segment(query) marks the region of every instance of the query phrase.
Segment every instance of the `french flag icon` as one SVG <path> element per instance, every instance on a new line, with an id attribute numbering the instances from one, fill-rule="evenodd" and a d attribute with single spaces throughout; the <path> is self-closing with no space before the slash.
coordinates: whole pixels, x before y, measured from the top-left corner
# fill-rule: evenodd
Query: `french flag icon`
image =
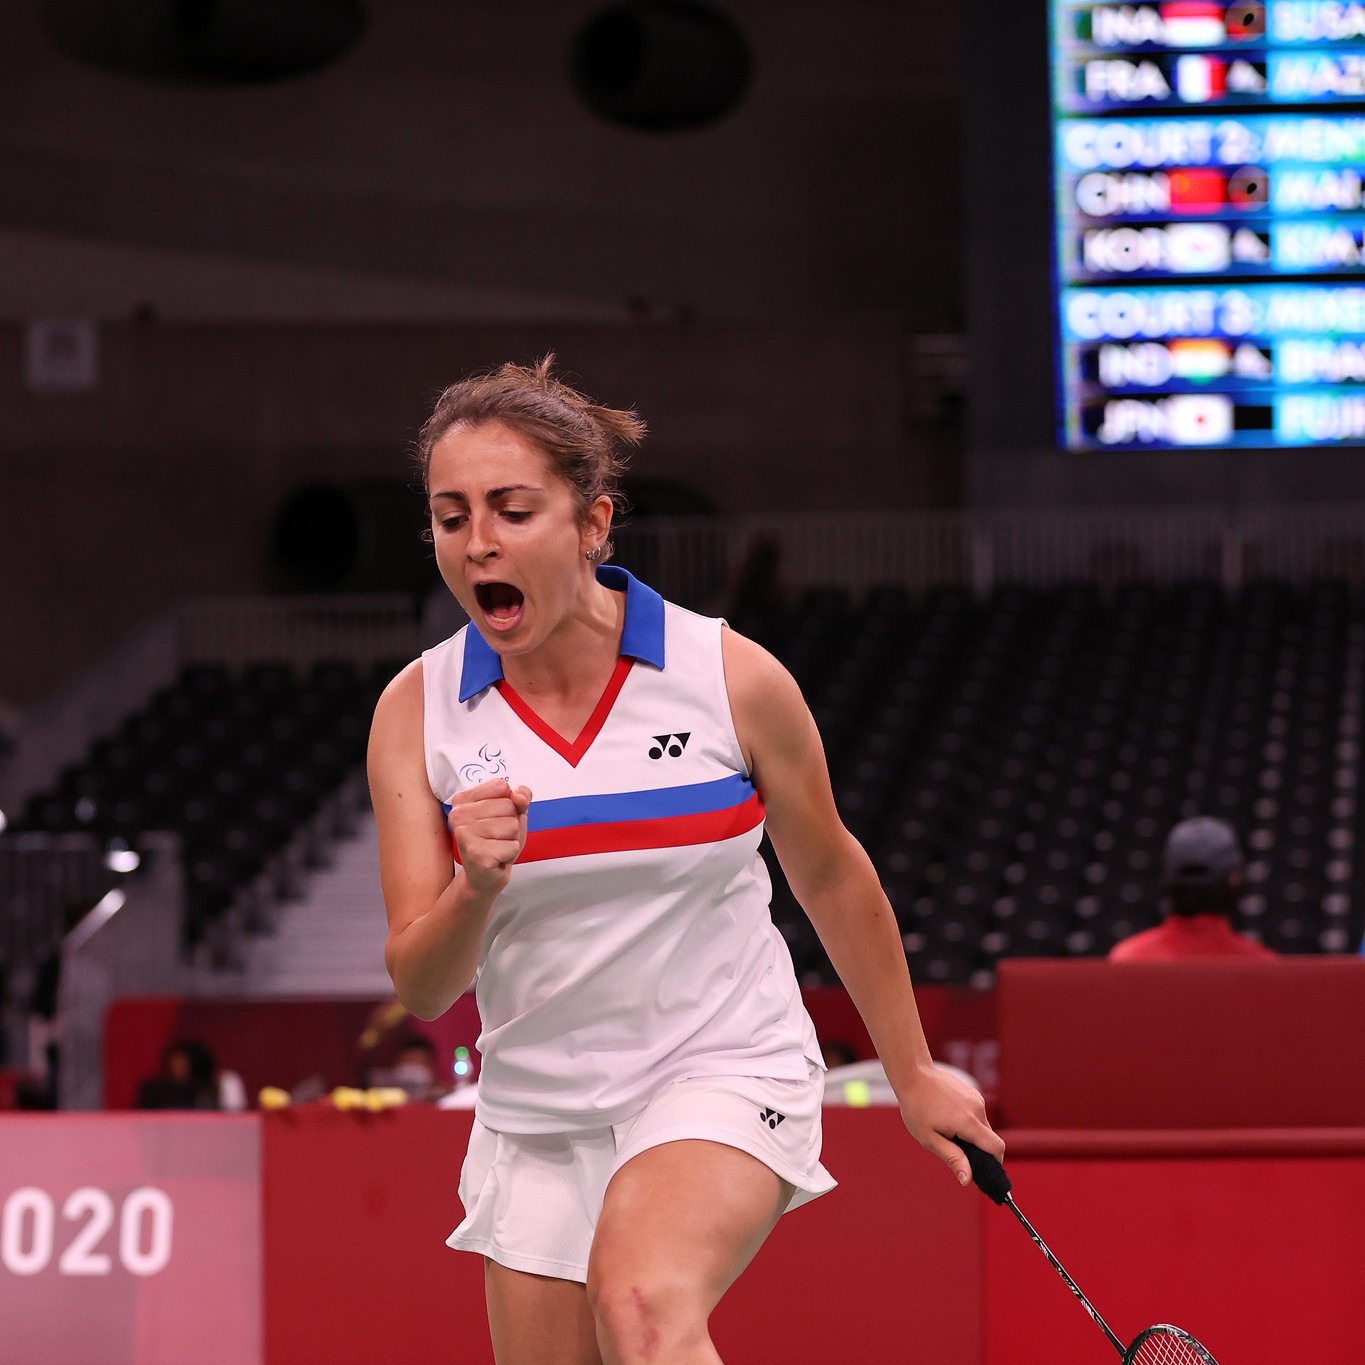
<path id="1" fill-rule="evenodd" d="M 1166 0 L 1158 6 L 1167 44 L 1176 47 L 1192 47 L 1217 46 L 1226 41 L 1225 5 L 1207 0 Z"/>
<path id="2" fill-rule="evenodd" d="M 1180 100 L 1189 103 L 1202 103 L 1221 99 L 1225 93 L 1228 63 L 1220 58 L 1203 55 L 1183 55 L 1176 60 L 1176 89 Z"/>

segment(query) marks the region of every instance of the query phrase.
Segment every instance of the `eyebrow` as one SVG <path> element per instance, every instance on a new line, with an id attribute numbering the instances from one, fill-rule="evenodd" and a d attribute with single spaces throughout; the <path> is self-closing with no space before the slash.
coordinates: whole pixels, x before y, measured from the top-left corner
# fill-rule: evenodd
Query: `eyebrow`
<path id="1" fill-rule="evenodd" d="M 486 495 L 488 500 L 498 500 L 514 492 L 520 491 L 539 492 L 544 491 L 543 487 L 523 484 L 515 484 L 500 487 L 490 490 Z M 460 501 L 468 503 L 469 499 L 464 492 L 457 490 L 451 491 L 440 491 L 430 494 L 430 500 L 441 498 Z"/>

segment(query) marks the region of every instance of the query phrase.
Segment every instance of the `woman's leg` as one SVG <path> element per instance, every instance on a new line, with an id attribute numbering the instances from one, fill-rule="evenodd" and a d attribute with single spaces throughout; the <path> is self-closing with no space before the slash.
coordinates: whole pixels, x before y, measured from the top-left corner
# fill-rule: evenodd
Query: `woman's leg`
<path id="1" fill-rule="evenodd" d="M 595 1322 L 583 1283 L 514 1271 L 485 1258 L 485 1284 L 489 1325 L 497 1365 L 602 1365 L 596 1338 Z"/>
<path id="2" fill-rule="evenodd" d="M 621 1166 L 608 1187 L 589 1262 L 588 1296 L 596 1323 L 597 1338 L 605 1365 L 717 1365 L 719 1360 L 706 1324 L 715 1305 L 755 1254 L 789 1202 L 794 1189 L 760 1161 L 738 1149 L 710 1141 L 688 1139 L 648 1149 Z"/>

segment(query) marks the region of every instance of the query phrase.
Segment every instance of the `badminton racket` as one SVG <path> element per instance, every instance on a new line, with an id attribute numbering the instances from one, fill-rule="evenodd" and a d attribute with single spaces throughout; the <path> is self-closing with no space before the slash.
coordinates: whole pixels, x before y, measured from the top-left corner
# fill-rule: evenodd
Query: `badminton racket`
<path id="1" fill-rule="evenodd" d="M 1017 1206 L 1012 1196 L 1012 1183 L 1000 1161 L 961 1137 L 953 1139 L 967 1156 L 975 1184 L 994 1203 L 1008 1207 L 1119 1355 L 1124 1365 L 1218 1365 L 1203 1345 L 1183 1329 L 1169 1324 L 1158 1324 L 1143 1330 L 1127 1348 L 1105 1322 Z"/>

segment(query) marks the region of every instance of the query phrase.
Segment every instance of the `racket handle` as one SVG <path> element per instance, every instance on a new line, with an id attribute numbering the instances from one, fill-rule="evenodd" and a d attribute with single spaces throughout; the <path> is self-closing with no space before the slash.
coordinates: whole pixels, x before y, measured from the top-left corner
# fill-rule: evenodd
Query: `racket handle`
<path id="1" fill-rule="evenodd" d="M 959 1146 L 968 1158 L 974 1183 L 989 1198 L 998 1205 L 1002 1205 L 1012 1189 L 1012 1183 L 1002 1164 L 994 1157 L 968 1141 L 960 1138 L 953 1138 L 954 1143 Z"/>

